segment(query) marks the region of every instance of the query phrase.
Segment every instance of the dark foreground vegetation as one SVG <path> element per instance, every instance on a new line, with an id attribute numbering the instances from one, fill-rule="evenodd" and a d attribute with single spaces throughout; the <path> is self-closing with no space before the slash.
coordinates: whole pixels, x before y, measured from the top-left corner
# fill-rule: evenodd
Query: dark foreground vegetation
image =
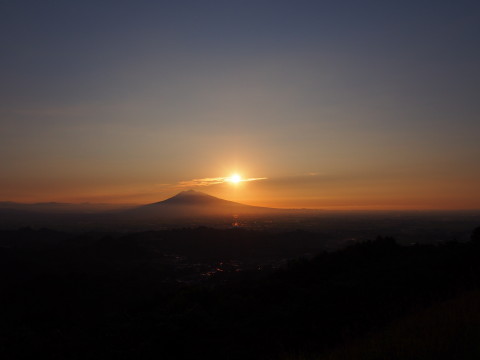
<path id="1" fill-rule="evenodd" d="M 51 359 L 285 359 L 289 358 L 362 359 L 467 359 L 480 357 L 480 311 L 478 307 L 480 280 L 480 230 L 472 233 L 472 241 L 465 243 L 451 242 L 433 245 L 399 246 L 393 238 L 384 237 L 356 244 L 335 252 L 324 252 L 326 244 L 318 235 L 304 232 L 277 234 L 237 230 L 201 229 L 134 233 L 120 236 L 100 234 L 71 235 L 55 231 L 26 229 L 0 232 L 0 357 L 7 359 L 45 357 Z M 298 259 L 286 262 L 290 256 Z"/>

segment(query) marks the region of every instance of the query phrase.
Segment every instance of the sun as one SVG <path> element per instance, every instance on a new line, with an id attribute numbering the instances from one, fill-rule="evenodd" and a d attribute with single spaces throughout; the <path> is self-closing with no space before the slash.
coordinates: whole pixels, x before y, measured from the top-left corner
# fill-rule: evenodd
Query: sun
<path id="1" fill-rule="evenodd" d="M 236 183 L 234 184 L 241 182 L 242 180 L 241 176 L 238 174 L 234 174 L 230 176 L 227 180 L 232 183 Z"/>

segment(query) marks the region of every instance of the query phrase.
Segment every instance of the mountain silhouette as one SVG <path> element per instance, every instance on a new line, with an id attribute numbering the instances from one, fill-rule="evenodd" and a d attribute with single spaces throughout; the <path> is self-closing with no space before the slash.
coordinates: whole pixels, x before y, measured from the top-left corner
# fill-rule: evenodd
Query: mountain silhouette
<path id="1" fill-rule="evenodd" d="M 226 200 L 215 197 L 199 191 L 191 190 L 187 190 L 179 193 L 174 196 L 163 201 L 147 205 L 145 206 L 155 206 L 167 204 L 168 205 L 206 206 L 224 206 L 241 205 L 241 204 Z M 248 206 L 247 204 L 242 206 Z"/>
<path id="2" fill-rule="evenodd" d="M 174 217 L 179 218 L 205 216 L 224 216 L 252 214 L 253 215 L 273 213 L 283 210 L 277 209 L 247 205 L 231 201 L 218 198 L 199 191 L 191 190 L 183 191 L 168 199 L 158 202 L 141 206 L 127 211 L 130 215 L 142 217 L 157 217 L 170 218 Z"/>

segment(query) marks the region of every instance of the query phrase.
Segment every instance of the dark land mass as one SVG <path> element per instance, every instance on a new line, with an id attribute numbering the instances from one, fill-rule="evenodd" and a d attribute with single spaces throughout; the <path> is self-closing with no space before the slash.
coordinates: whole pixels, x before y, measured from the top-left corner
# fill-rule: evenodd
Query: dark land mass
<path id="1" fill-rule="evenodd" d="M 73 233 L 94 232 L 132 232 L 206 226 L 219 229 L 226 229 L 237 227 L 252 230 L 275 232 L 287 232 L 299 229 L 320 234 L 338 249 L 347 244 L 375 237 L 379 234 L 388 234 L 395 237 L 401 244 L 410 244 L 415 242 L 434 243 L 441 241 L 467 241 L 471 230 L 480 223 L 480 210 L 476 211 L 334 211 L 299 209 L 279 209 L 251 206 L 221 199 L 196 191 L 184 191 L 171 198 L 156 203 L 134 207 L 99 204 L 68 204 L 56 203 L 22 204 L 0 202 L 0 229 L 9 229 L 13 230 L 23 227 L 41 228 L 46 227 Z"/>
<path id="2" fill-rule="evenodd" d="M 87 233 L 83 234 L 26 229 L 0 232 L 0 357 L 7 359 L 34 358 L 40 354 L 50 359 L 214 359 L 301 359 L 307 357 L 319 359 L 376 358 L 396 359 L 402 353 L 410 359 L 476 359 L 480 354 L 480 310 L 478 305 L 480 298 L 480 229 L 471 232 L 471 240 L 464 242 L 454 241 L 432 244 L 400 245 L 392 237 L 382 237 L 353 244 L 336 251 L 325 251 L 329 242 L 318 234 L 302 231 L 284 233 L 233 229 L 226 230 L 205 228 L 139 232 L 124 234 Z M 411 328 L 417 326 L 418 340 L 404 341 Z M 452 309 L 452 316 L 445 318 L 445 309 Z"/>
<path id="3" fill-rule="evenodd" d="M 480 212 L 337 212 L 271 209 L 240 204 L 193 191 L 186 191 L 164 201 L 137 207 L 112 208 L 107 205 L 43 203 L 31 204 L 0 203 L 0 354 L 5 359 L 31 358 L 40 354 L 52 359 L 190 359 L 194 358 L 257 359 L 397 359 L 474 359 L 480 355 L 480 279 L 480 229 Z"/>

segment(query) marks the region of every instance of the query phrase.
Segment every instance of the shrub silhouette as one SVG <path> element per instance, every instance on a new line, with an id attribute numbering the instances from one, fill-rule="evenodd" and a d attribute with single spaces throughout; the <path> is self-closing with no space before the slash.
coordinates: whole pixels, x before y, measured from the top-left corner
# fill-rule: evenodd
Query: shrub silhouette
<path id="1" fill-rule="evenodd" d="M 250 259 L 267 254 L 301 254 L 323 239 L 304 233 L 273 234 L 250 231 L 217 230 L 202 228 L 133 233 L 116 236 L 97 234 L 72 235 L 48 231 L 21 230 L 0 232 L 0 286 L 3 291 L 0 300 L 0 354 L 5 358 L 32 358 L 40 351 L 52 358 L 71 359 L 103 358 L 138 359 L 166 358 L 171 359 L 209 358 L 250 359 L 276 359 L 279 352 L 320 354 L 373 331 L 381 331 L 394 321 L 465 291 L 480 288 L 480 275 L 478 227 L 472 235 L 472 242 L 455 242 L 433 245 L 400 246 L 392 237 L 379 237 L 375 240 L 360 242 L 336 252 L 318 251 L 317 257 L 293 260 L 277 271 L 268 272 L 255 270 L 226 273 L 214 281 L 185 284 L 176 280 L 186 268 L 166 261 L 170 253 L 190 256 L 198 266 L 199 258 L 226 259 L 241 256 Z"/>
<path id="2" fill-rule="evenodd" d="M 476 228 L 475 228 L 472 233 L 471 236 L 471 241 L 475 243 L 480 244 L 480 226 Z"/>

